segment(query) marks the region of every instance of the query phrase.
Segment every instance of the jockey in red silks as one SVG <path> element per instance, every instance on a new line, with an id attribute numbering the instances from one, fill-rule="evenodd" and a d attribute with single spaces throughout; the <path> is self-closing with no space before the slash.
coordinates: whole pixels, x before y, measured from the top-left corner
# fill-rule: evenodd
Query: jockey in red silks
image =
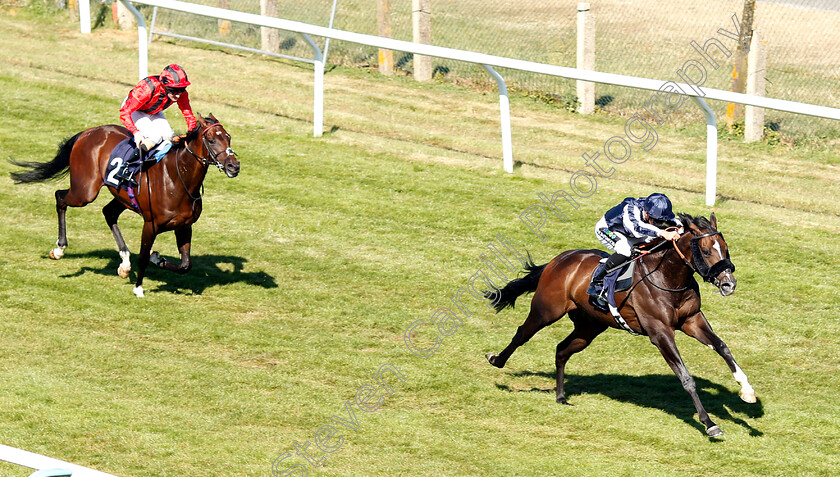
<path id="1" fill-rule="evenodd" d="M 161 151 L 169 150 L 174 135 L 174 131 L 162 112 L 173 104 L 177 103 L 190 130 L 196 127 L 197 122 L 190 106 L 188 94 L 186 90 L 190 83 L 184 70 L 177 63 L 166 66 L 160 75 L 145 77 L 129 92 L 120 109 L 120 120 L 133 135 L 137 149 L 134 156 L 126 161 L 115 177 L 136 184 L 128 168 L 128 164 L 139 158 L 141 148 L 147 151 L 162 143 Z"/>

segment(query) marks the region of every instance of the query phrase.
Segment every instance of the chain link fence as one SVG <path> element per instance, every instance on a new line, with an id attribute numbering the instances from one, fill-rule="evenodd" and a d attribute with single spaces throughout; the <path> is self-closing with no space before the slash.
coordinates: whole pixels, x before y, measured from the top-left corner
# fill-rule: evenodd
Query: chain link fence
<path id="1" fill-rule="evenodd" d="M 734 32 L 733 13 L 741 19 L 744 5 L 742 0 L 717 0 L 713 2 L 674 0 L 670 2 L 606 0 L 590 2 L 596 25 L 596 70 L 666 80 L 676 80 L 676 72 L 688 59 L 699 59 L 699 54 L 688 44 L 692 39 L 703 46 L 706 39 L 716 37 L 734 52 L 736 43 L 716 33 L 720 27 Z M 433 0 L 431 6 L 432 44 L 557 65 L 576 66 L 576 0 Z M 840 0 L 769 0 L 756 3 L 754 25 L 767 45 L 767 96 L 840 108 Z M 260 28 L 234 24 L 159 9 L 155 19 L 154 29 L 260 49 Z M 771 140 L 806 142 L 836 140 L 839 127 L 835 122 L 768 110 L 765 117 Z M 573 109 L 576 100 L 574 81 L 522 72 L 499 70 L 512 89 Z M 333 26 L 338 29 L 373 35 L 377 34 L 377 0 L 337 0 Z M 633 115 L 650 96 L 650 92 L 606 85 L 596 85 L 596 104 L 602 110 L 621 115 Z M 328 27 L 333 0 L 278 0 L 279 17 Z M 436 78 L 483 88 L 495 88 L 494 82 L 480 66 L 447 60 L 432 59 Z M 378 53 L 374 48 L 332 40 L 329 47 L 328 63 L 366 67 L 376 66 Z M 412 0 L 390 0 L 392 38 L 412 40 Z M 714 51 L 713 55 L 722 66 L 709 72 L 705 86 L 729 90 L 733 61 Z M 299 34 L 280 32 L 280 54 L 311 58 L 311 53 Z M 260 0 L 193 0 L 198 3 L 260 14 Z M 395 68 L 407 74 L 412 73 L 412 55 L 395 51 Z M 687 123 L 702 122 L 702 113 L 684 107 L 673 120 Z M 713 101 L 711 105 L 722 124 L 726 105 Z M 314 39 L 323 47 L 324 39 Z"/>

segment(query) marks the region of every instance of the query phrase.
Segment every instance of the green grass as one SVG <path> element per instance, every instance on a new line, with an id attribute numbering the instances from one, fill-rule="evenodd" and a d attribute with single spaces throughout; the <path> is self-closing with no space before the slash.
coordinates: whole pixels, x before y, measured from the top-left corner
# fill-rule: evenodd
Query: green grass
<path id="1" fill-rule="evenodd" d="M 270 475 L 271 462 L 346 412 L 344 406 L 384 363 L 392 364 L 406 377 L 375 413 L 356 410 L 357 431 L 339 426 L 343 444 L 309 475 L 701 475 L 831 475 L 838 465 L 838 320 L 838 163 L 836 151 L 722 141 L 720 148 L 719 204 L 714 208 L 737 265 L 738 292 L 725 300 L 703 284 L 704 310 L 755 386 L 761 404 L 749 406 L 738 399 L 738 388 L 719 356 L 684 335 L 677 342 L 708 411 L 726 433 L 721 442 L 706 439 L 689 399 L 655 348 L 646 340 L 612 329 L 569 362 L 567 389 L 573 407 L 559 407 L 553 400 L 554 347 L 572 328 L 566 319 L 543 331 L 515 353 L 504 371 L 488 366 L 482 354 L 502 350 L 526 315 L 527 303 L 497 315 L 465 295 L 469 315 L 431 358 L 420 358 L 407 350 L 402 335 L 413 321 L 432 317 L 483 265 L 479 257 L 499 233 L 543 263 L 564 249 L 593 246 L 592 223 L 621 197 L 665 190 L 683 212 L 704 215 L 704 138 L 698 131 L 664 127 L 655 150 L 633 156 L 563 223 L 549 218 L 543 243 L 516 218 L 542 194 L 567 188 L 570 174 L 583 166 L 579 154 L 599 149 L 606 139 L 624 130 L 620 118 L 583 118 L 526 97 L 513 97 L 515 174 L 502 173 L 496 96 L 437 83 L 418 85 L 407 78 L 383 78 L 365 71 L 336 68 L 327 73 L 326 136 L 311 138 L 311 71 L 307 67 L 235 53 L 155 42 L 150 50 L 152 71 L 176 60 L 191 74 L 193 107 L 202 114 L 214 113 L 225 125 L 242 160 L 242 174 L 232 181 L 211 170 L 206 181 L 205 210 L 193 233 L 194 269 L 185 277 L 149 270 L 144 300 L 134 298 L 130 283 L 116 277 L 118 256 L 100 211 L 108 193 L 86 208 L 68 211 L 68 254 L 58 262 L 45 257 L 56 237 L 53 191 L 67 182 L 15 186 L 7 175 L 15 168 L 0 161 L 0 403 L 0 442 L 123 476 Z M 105 30 L 84 37 L 71 22 L 3 7 L 0 22 L 0 158 L 49 160 L 59 140 L 89 126 L 116 122 L 118 104 L 136 80 L 136 35 Z M 130 248 L 138 250 L 140 219 L 126 213 L 121 223 Z M 156 248 L 169 258 L 176 255 L 174 236 L 159 236 Z M 3 475 L 28 475 L 24 469 L 3 465 Z M 169 113 L 176 131 L 185 128 L 179 115 Z M 427 327 L 415 339 L 431 345 Z M 287 465 L 307 463 L 297 455 Z"/>

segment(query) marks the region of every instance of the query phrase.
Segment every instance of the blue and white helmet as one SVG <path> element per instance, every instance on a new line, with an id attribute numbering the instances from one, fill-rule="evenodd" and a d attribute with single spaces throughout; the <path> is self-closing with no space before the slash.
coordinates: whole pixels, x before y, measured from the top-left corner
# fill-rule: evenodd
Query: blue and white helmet
<path id="1" fill-rule="evenodd" d="M 644 200 L 644 208 L 650 217 L 656 220 L 663 221 L 672 221 L 676 218 L 672 211 L 672 205 L 670 199 L 663 194 L 659 193 L 652 194 Z"/>

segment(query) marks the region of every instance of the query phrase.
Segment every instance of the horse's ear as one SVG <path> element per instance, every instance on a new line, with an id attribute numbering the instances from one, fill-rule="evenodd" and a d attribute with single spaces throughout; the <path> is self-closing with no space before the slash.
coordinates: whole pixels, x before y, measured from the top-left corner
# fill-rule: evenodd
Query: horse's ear
<path id="1" fill-rule="evenodd" d="M 196 112 L 195 115 L 198 122 L 202 127 L 206 127 L 207 125 L 205 120 L 201 115 L 201 114 Z"/>
<path id="2" fill-rule="evenodd" d="M 710 218 L 710 222 L 714 230 L 717 230 L 717 222 L 716 217 L 714 212 L 712 212 Z"/>
<path id="3" fill-rule="evenodd" d="M 216 122 L 219 122 L 215 116 L 211 113 L 209 114 L 209 118 Z"/>

